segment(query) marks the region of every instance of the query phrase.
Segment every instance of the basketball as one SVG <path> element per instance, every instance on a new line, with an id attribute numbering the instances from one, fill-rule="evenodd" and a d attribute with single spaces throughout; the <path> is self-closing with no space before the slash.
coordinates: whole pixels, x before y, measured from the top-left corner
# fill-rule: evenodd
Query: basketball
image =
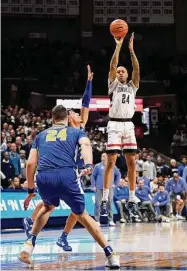
<path id="1" fill-rule="evenodd" d="M 111 33 L 113 37 L 118 38 L 125 37 L 128 32 L 128 25 L 125 21 L 120 19 L 117 19 L 113 21 L 110 25 L 110 33 Z"/>

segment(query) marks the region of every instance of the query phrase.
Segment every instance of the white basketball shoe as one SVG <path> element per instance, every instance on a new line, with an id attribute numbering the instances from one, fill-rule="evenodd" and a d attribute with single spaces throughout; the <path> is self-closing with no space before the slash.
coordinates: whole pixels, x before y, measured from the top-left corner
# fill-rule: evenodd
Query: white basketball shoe
<path id="1" fill-rule="evenodd" d="M 111 255 L 107 257 L 107 262 L 106 260 L 105 266 L 111 268 L 118 268 L 119 270 L 120 266 L 120 257 L 116 252 L 112 252 L 112 253 Z"/>
<path id="2" fill-rule="evenodd" d="M 20 252 L 19 256 L 19 260 L 25 263 L 29 264 L 33 263 L 32 262 L 31 258 L 34 247 L 31 241 L 29 240 L 27 240 L 24 245 Z"/>

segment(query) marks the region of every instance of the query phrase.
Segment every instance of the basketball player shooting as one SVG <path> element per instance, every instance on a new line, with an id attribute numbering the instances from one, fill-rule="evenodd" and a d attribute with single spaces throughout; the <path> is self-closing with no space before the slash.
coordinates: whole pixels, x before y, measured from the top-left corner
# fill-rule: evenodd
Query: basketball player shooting
<path id="1" fill-rule="evenodd" d="M 129 49 L 131 57 L 133 69 L 131 81 L 127 82 L 128 77 L 128 73 L 126 68 L 122 66 L 118 66 L 119 54 L 123 43 L 124 37 L 119 39 L 114 38 L 116 43 L 116 48 L 111 60 L 108 82 L 109 89 L 108 93 L 111 99 L 111 105 L 109 111 L 110 120 L 107 127 L 108 133 L 108 141 L 107 146 L 108 162 L 105 170 L 104 181 L 103 198 L 101 206 L 101 216 L 107 216 L 108 210 L 107 206 L 108 202 L 110 182 L 112 181 L 112 172 L 116 162 L 117 155 L 122 150 L 126 160 L 128 168 L 129 188 L 129 201 L 127 206 L 132 216 L 136 216 L 135 193 L 136 180 L 135 157 L 137 150 L 137 145 L 135 136 L 134 125 L 131 120 L 135 112 L 135 99 L 136 93 L 139 87 L 140 73 L 139 63 L 135 54 L 133 45 L 134 41 L 134 33 L 132 33 L 129 43 Z"/>

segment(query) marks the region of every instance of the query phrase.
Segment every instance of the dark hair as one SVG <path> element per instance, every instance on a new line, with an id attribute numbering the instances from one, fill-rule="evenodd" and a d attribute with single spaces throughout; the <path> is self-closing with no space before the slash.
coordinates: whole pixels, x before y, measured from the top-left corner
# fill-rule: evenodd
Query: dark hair
<path id="1" fill-rule="evenodd" d="M 186 155 L 182 155 L 180 158 L 180 161 L 185 158 L 187 159 L 187 156 Z"/>
<path id="2" fill-rule="evenodd" d="M 66 119 L 68 115 L 66 108 L 62 105 L 59 105 L 55 106 L 52 110 L 52 118 L 56 121 L 60 121 Z"/>
<path id="3" fill-rule="evenodd" d="M 26 139 L 26 134 L 24 133 L 20 133 L 20 137 L 23 135 Z"/>
<path id="4" fill-rule="evenodd" d="M 161 186 L 165 187 L 165 184 L 163 182 L 159 182 L 158 184 L 158 188 Z"/>

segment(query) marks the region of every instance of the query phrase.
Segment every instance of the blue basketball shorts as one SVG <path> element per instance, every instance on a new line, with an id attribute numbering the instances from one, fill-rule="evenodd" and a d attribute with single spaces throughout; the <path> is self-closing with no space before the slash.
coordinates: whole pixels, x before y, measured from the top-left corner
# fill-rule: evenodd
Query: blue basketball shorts
<path id="1" fill-rule="evenodd" d="M 82 214 L 85 209 L 85 203 L 84 192 L 81 185 L 80 179 L 78 178 L 74 169 L 69 167 L 58 169 L 53 170 L 39 171 L 36 176 L 36 180 L 38 188 L 39 193 L 45 205 L 53 205 L 58 208 L 61 199 L 71 208 L 72 212 L 78 215 Z"/>

